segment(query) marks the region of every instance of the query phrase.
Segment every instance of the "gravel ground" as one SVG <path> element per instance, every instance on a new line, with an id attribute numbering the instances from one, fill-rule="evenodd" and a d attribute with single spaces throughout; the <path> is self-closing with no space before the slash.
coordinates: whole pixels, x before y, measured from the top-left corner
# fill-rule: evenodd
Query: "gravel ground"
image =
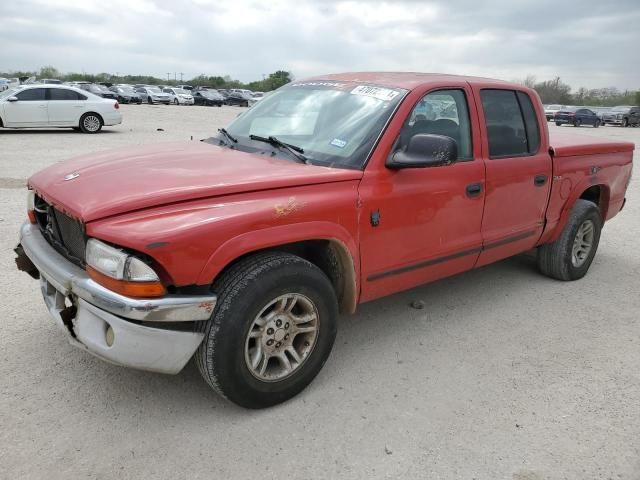
<path id="1" fill-rule="evenodd" d="M 286 404 L 263 411 L 245 411 L 218 398 L 204 383 L 191 363 L 177 377 L 129 370 L 107 364 L 69 345 L 47 314 L 35 281 L 15 270 L 12 252 L 24 214 L 24 180 L 33 172 L 70 156 L 128 145 L 203 138 L 235 117 L 240 108 L 122 106 L 125 123 L 94 136 L 62 131 L 0 131 L 0 287 L 2 291 L 0 351 L 0 478 L 168 478 L 340 478 L 517 479 L 640 479 L 640 258 L 637 247 L 640 230 L 639 175 L 632 182 L 625 210 L 605 227 L 598 254 L 586 279 L 571 283 L 556 282 L 537 274 L 531 255 L 525 255 L 362 306 L 356 315 L 342 318 L 335 348 L 323 371 L 307 390 Z M 640 129 L 580 128 L 580 134 L 640 141 Z M 418 299 L 427 307 L 417 311 L 408 305 Z"/>

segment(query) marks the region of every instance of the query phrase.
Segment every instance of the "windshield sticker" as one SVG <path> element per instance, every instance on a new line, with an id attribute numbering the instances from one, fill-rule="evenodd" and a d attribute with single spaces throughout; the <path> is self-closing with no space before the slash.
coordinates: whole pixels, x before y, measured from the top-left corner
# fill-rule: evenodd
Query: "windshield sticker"
<path id="1" fill-rule="evenodd" d="M 293 87 L 311 86 L 330 87 L 334 87 L 338 88 L 343 87 L 346 85 L 342 83 L 328 82 L 305 82 L 303 83 L 295 83 L 290 86 Z"/>
<path id="2" fill-rule="evenodd" d="M 400 92 L 391 89 L 378 87 L 366 86 L 362 85 L 356 87 L 350 92 L 351 94 L 367 96 L 375 98 L 379 100 L 385 101 L 389 101 L 396 97 Z"/>
<path id="3" fill-rule="evenodd" d="M 334 138 L 330 143 L 330 144 L 339 148 L 343 148 L 347 145 L 347 141 L 336 138 Z"/>

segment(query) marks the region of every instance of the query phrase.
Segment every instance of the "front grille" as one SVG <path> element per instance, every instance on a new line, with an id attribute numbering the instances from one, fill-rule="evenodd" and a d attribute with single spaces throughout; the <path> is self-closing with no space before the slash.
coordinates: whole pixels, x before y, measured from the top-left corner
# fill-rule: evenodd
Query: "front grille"
<path id="1" fill-rule="evenodd" d="M 84 226 L 81 222 L 70 217 L 38 197 L 36 197 L 36 218 L 40 229 L 46 239 L 53 247 L 67 258 L 80 266 L 84 265 L 86 238 L 84 230 Z"/>

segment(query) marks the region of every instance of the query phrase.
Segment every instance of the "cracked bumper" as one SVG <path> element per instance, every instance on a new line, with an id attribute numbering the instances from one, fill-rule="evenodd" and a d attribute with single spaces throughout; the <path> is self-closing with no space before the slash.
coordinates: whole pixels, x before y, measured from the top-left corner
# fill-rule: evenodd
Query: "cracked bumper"
<path id="1" fill-rule="evenodd" d="M 84 270 L 71 263 L 48 244 L 36 226 L 26 222 L 21 229 L 21 246 L 26 256 L 39 272 L 41 288 L 45 303 L 51 315 L 68 337 L 71 343 L 106 361 L 123 366 L 171 374 L 178 373 L 189 360 L 201 342 L 204 334 L 195 332 L 165 328 L 155 328 L 163 322 L 173 322 L 207 320 L 210 316 L 216 303 L 216 296 L 188 296 L 170 295 L 156 299 L 133 299 L 114 293 L 90 279 Z M 25 260 L 19 253 L 18 264 L 24 266 Z M 154 321 L 154 328 L 143 324 L 147 321 Z"/>

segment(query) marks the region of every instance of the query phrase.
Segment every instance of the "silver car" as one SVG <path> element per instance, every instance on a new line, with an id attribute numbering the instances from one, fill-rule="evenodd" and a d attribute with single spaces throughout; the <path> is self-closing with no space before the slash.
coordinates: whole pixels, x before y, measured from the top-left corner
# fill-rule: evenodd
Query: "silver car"
<path id="1" fill-rule="evenodd" d="M 172 103 L 176 105 L 194 105 L 194 98 L 189 91 L 179 88 L 173 87 L 169 87 L 171 88 L 166 88 L 162 91 L 170 97 Z"/>
<path id="2" fill-rule="evenodd" d="M 143 102 L 150 104 L 160 103 L 168 105 L 171 101 L 171 97 L 167 94 L 162 92 L 158 87 L 147 86 L 136 88 L 136 91 L 140 96 Z"/>

